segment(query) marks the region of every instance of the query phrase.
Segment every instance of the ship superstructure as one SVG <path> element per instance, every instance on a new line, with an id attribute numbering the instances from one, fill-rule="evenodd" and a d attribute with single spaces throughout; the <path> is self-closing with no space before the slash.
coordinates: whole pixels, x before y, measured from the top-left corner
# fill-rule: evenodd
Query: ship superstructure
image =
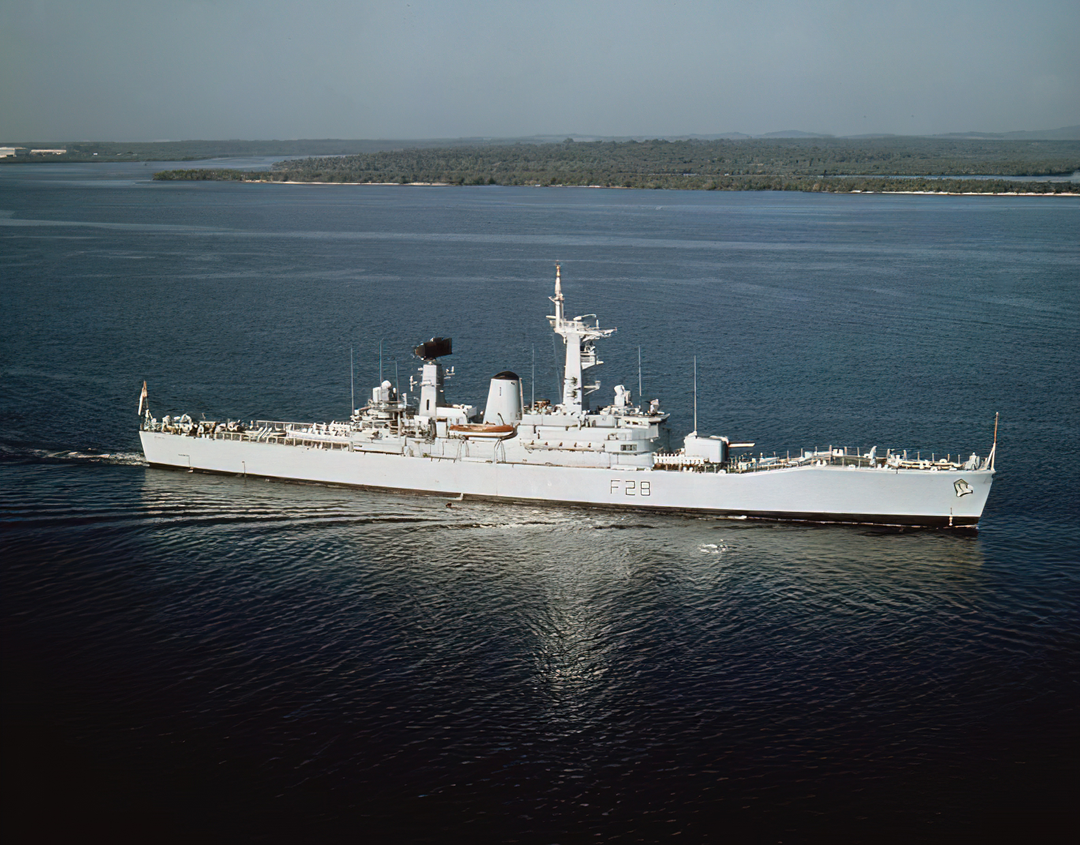
<path id="1" fill-rule="evenodd" d="M 690 433 L 676 452 L 669 448 L 668 415 L 655 399 L 644 408 L 623 385 L 615 386 L 612 404 L 592 409 L 589 400 L 601 385 L 585 382 L 585 372 L 600 364 L 595 343 L 616 331 L 600 327 L 595 315 L 566 317 L 560 269 L 556 266 L 554 312 L 547 320 L 566 345 L 561 400 L 556 406 L 542 400 L 526 407 L 520 377 L 506 370 L 491 378 L 486 407 L 446 403 L 443 358 L 453 353 L 450 338 L 433 338 L 413 349 L 420 361 L 419 395 L 414 403 L 386 380 L 372 390 L 370 400 L 343 422 L 307 423 L 273 421 L 195 421 L 188 416 L 155 418 L 140 396 L 140 437 L 147 462 L 154 466 L 467 497 L 710 514 L 749 518 L 961 527 L 978 524 L 993 480 L 996 442 L 987 457 L 912 459 L 904 452 L 832 448 L 790 456 L 754 457 L 745 452 L 751 445 Z"/>

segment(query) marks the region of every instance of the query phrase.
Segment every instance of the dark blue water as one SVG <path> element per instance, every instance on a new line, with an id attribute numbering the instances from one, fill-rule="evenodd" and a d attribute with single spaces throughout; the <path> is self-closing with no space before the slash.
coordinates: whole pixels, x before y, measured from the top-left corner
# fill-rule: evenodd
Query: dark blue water
<path id="1" fill-rule="evenodd" d="M 152 183 L 144 165 L 2 167 L 0 171 L 0 520 L 5 828 L 25 832 L 109 830 L 158 838 L 603 841 L 951 839 L 971 830 L 1033 834 L 1069 818 L 1080 750 L 1080 504 L 1074 462 L 1080 443 L 1080 205 L 1074 199 L 834 196 L 483 188 L 420 188 Z M 482 402 L 490 375 L 513 368 L 538 397 L 556 395 L 547 301 L 559 260 L 569 307 L 620 329 L 601 349 L 603 397 L 620 381 L 636 392 L 640 345 L 646 398 L 662 397 L 678 438 L 692 428 L 692 357 L 698 356 L 700 429 L 756 442 L 763 452 L 835 445 L 987 453 L 1000 411 L 998 476 L 978 535 L 773 525 L 480 504 L 146 469 L 138 452 L 136 405 L 145 378 L 154 412 L 288 419 L 342 418 L 348 411 L 350 347 L 355 353 L 358 396 L 383 375 L 408 382 L 411 345 L 434 335 L 454 336 L 453 400 Z"/>

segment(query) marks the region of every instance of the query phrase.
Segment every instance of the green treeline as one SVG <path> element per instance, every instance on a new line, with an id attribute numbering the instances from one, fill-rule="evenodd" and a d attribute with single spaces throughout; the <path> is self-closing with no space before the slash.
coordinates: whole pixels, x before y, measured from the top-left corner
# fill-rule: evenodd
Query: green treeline
<path id="1" fill-rule="evenodd" d="M 1071 173 L 1080 169 L 1080 141 L 996 141 L 908 138 L 862 139 L 826 139 L 816 138 L 703 141 L 587 142 L 470 146 L 379 151 L 364 154 L 285 161 L 264 172 L 240 172 L 227 170 L 169 171 L 155 174 L 155 179 L 231 179 L 249 181 L 273 181 L 472 185 L 575 186 L 715 190 L 880 191 L 931 191 L 997 193 L 1013 191 L 1046 193 L 1071 191 L 1075 184 L 1039 182 L 1033 177 Z M 1032 182 L 924 177 L 1032 176 Z"/>
<path id="2" fill-rule="evenodd" d="M 346 140 L 324 139 L 291 141 L 203 140 L 137 142 L 44 141 L 20 142 L 19 146 L 29 148 L 66 149 L 62 155 L 0 159 L 3 164 L 26 164 L 44 161 L 50 162 L 157 161 L 191 161 L 223 157 L 286 156 L 296 157 L 350 155 L 411 146 L 446 146 L 452 143 L 431 141 L 415 142 L 387 140 Z"/>
<path id="3" fill-rule="evenodd" d="M 179 170 L 161 171 L 154 174 L 153 178 L 157 180 L 174 181 L 264 181 L 258 177 L 267 175 L 259 171 L 251 172 L 229 169 L 201 169 L 193 168 Z"/>

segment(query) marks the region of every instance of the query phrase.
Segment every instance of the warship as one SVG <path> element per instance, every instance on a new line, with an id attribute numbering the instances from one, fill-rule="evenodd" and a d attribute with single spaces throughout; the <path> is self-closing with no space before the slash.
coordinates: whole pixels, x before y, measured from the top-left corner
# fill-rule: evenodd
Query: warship
<path id="1" fill-rule="evenodd" d="M 556 265 L 553 314 L 546 318 L 565 346 L 561 400 L 524 402 L 521 377 L 508 370 L 491 377 L 486 406 L 447 403 L 443 359 L 452 353 L 451 338 L 434 338 L 417 346 L 419 390 L 414 402 L 387 380 L 372 389 L 369 401 L 343 421 L 321 423 L 272 421 L 196 420 L 186 414 L 158 419 L 151 415 L 144 382 L 139 404 L 141 445 L 149 466 L 437 495 L 458 500 L 469 498 L 711 515 L 744 519 L 971 528 L 980 521 L 995 472 L 997 421 L 993 445 L 986 457 L 910 457 L 906 451 L 838 448 L 767 456 L 751 454 L 753 443 L 736 443 L 723 436 L 701 436 L 695 428 L 677 449 L 671 449 L 667 415 L 657 400 L 637 405 L 625 385 L 615 385 L 611 404 L 592 409 L 590 400 L 600 383 L 586 383 L 586 372 L 600 364 L 596 344 L 616 330 L 601 327 L 595 315 L 566 316 L 560 268 Z"/>

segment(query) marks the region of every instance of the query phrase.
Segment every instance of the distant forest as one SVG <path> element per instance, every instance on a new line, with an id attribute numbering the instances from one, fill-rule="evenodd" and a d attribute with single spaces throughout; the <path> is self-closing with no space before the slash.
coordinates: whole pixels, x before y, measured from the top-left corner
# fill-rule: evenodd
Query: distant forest
<path id="1" fill-rule="evenodd" d="M 920 138 L 835 139 L 830 138 L 695 141 L 564 142 L 543 144 L 481 145 L 419 149 L 413 148 L 285 161 L 275 164 L 270 171 L 180 170 L 157 172 L 155 179 L 474 185 L 626 187 L 644 189 L 854 191 L 1038 192 L 1074 192 L 1076 183 L 1038 181 L 1038 176 L 1067 175 L 1080 170 L 1080 141 L 1014 141 Z M 942 177 L 1030 177 L 1032 182 L 997 179 L 940 178 Z"/>
<path id="2" fill-rule="evenodd" d="M 368 153 L 380 150 L 400 149 L 404 147 L 451 146 L 455 143 L 471 143 L 464 140 L 458 142 L 440 141 L 349 140 L 324 139 L 284 141 L 214 140 L 131 142 L 73 142 L 55 141 L 22 142 L 19 146 L 27 148 L 64 149 L 64 154 L 0 159 L 0 164 L 30 164 L 44 162 L 90 162 L 141 161 L 154 162 L 202 160 L 212 158 L 278 156 L 335 156 Z"/>

